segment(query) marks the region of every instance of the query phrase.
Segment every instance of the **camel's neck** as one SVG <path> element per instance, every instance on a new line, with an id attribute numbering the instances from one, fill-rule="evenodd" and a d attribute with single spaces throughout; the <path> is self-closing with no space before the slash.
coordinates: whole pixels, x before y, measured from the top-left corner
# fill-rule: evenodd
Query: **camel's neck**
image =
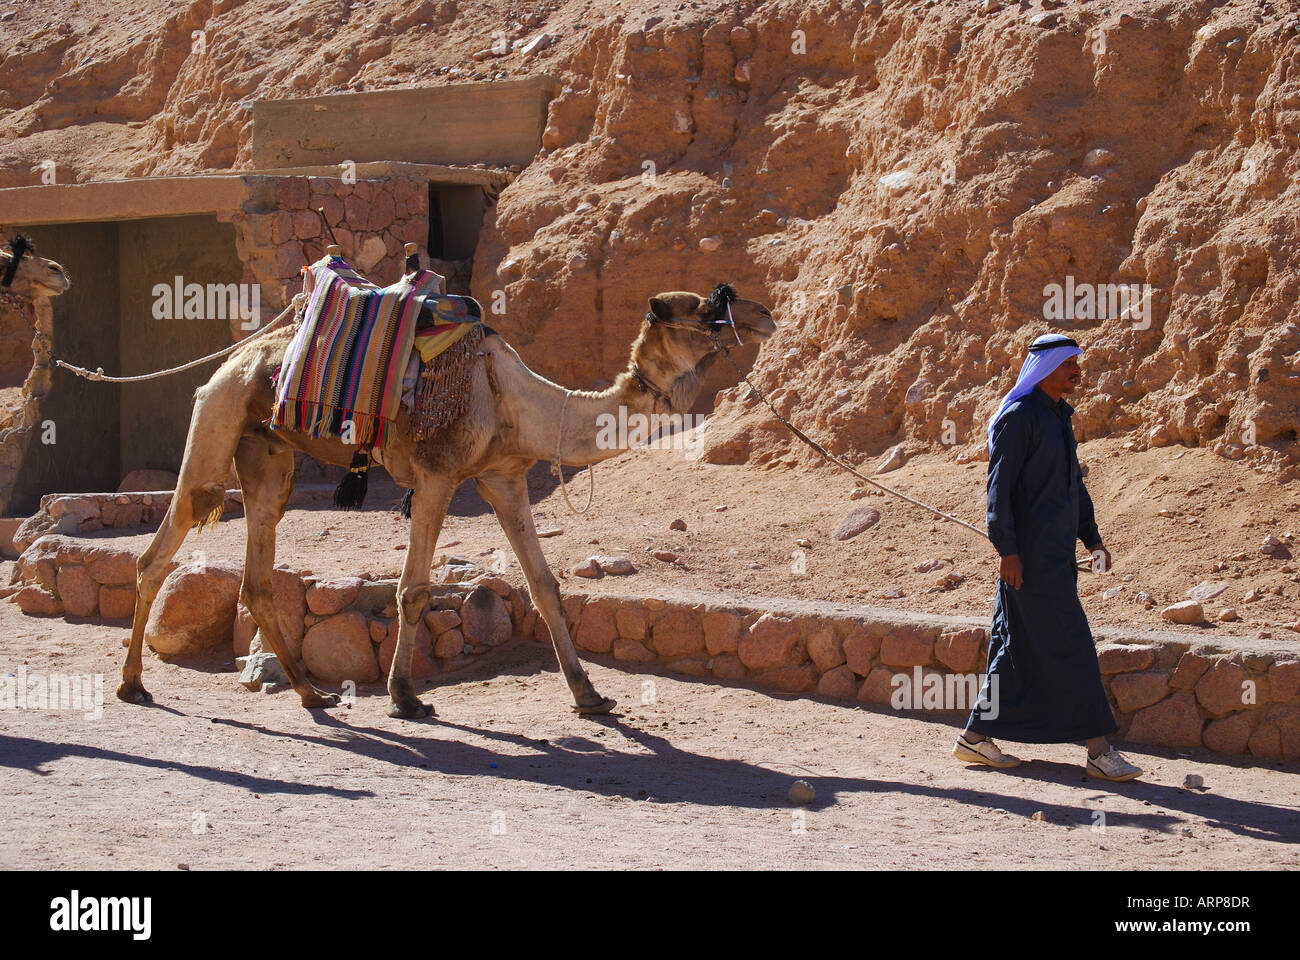
<path id="1" fill-rule="evenodd" d="M 628 449 L 651 440 L 656 429 L 667 435 L 680 419 L 671 420 L 669 406 L 644 389 L 628 370 L 619 375 L 613 386 L 603 391 L 571 391 L 534 375 L 519 400 L 521 428 L 516 435 L 525 455 L 548 462 L 556 459 L 558 439 L 559 458 L 566 466 L 588 465 L 616 456 Z M 673 394 L 674 412 L 689 407 L 695 398 L 679 384 Z M 659 380 L 651 380 L 659 389 L 670 389 L 670 385 Z"/>

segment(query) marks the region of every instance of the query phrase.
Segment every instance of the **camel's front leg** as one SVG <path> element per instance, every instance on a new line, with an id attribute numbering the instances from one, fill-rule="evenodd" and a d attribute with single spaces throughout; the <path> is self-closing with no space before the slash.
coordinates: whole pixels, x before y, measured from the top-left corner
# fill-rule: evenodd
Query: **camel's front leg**
<path id="1" fill-rule="evenodd" d="M 530 592 L 540 614 L 549 627 L 555 651 L 567 683 L 574 697 L 577 712 L 586 714 L 607 713 L 615 706 L 616 701 L 602 697 L 597 693 L 579 659 L 565 623 L 557 581 L 548 566 L 537 536 L 530 509 L 525 478 L 521 475 L 488 474 L 476 479 L 479 492 L 492 507 L 524 571 Z"/>
<path id="2" fill-rule="evenodd" d="M 432 706 L 422 703 L 416 696 L 409 676 L 414 649 L 414 636 L 430 600 L 430 568 L 434 550 L 454 488 L 450 478 L 417 469 L 411 504 L 410 537 L 403 570 L 399 582 L 397 594 L 400 618 L 398 638 L 390 671 L 388 686 L 391 700 L 389 717 L 415 719 L 434 714 Z"/>

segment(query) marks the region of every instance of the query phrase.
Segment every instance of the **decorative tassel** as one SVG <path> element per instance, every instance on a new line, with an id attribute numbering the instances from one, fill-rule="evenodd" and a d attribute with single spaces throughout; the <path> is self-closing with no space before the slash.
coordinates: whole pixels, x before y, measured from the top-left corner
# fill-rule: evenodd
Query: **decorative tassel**
<path id="1" fill-rule="evenodd" d="M 349 473 L 339 482 L 334 495 L 334 505 L 342 509 L 357 509 L 361 507 L 367 494 L 370 459 L 368 451 L 364 449 L 358 449 L 354 454 L 349 469 Z"/>
<path id="2" fill-rule="evenodd" d="M 397 510 L 400 516 L 409 520 L 412 514 L 413 489 L 408 489 L 397 506 Z"/>

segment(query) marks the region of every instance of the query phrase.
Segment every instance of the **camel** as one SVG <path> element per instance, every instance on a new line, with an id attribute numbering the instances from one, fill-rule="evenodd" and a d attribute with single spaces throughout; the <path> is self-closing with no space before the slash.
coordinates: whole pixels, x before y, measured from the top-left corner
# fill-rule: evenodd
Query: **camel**
<path id="1" fill-rule="evenodd" d="M 393 439 L 373 453 L 398 484 L 411 490 L 409 543 L 396 593 L 402 621 L 388 679 L 389 717 L 412 719 L 430 716 L 434 708 L 416 698 L 410 675 L 416 629 L 431 599 L 431 562 L 452 494 L 469 477 L 493 511 L 523 570 L 530 595 L 549 631 L 563 675 L 579 714 L 609 713 L 616 701 L 598 695 L 580 661 L 565 622 L 557 581 L 548 566 L 533 523 L 525 474 L 539 459 L 574 466 L 593 464 L 621 453 L 598 443 L 597 418 L 604 414 L 684 414 L 698 395 L 702 374 L 729 342 L 763 342 L 777 330 L 769 309 L 756 301 L 737 299 L 732 287 L 720 284 L 711 296 L 673 290 L 653 297 L 625 369 L 606 391 L 571 391 L 531 371 L 505 339 L 489 329 L 470 368 L 468 405 L 460 417 L 423 442 L 414 442 L 408 413 L 400 414 Z M 315 687 L 291 656 L 279 626 L 272 591 L 276 528 L 292 490 L 293 450 L 327 463 L 347 466 L 356 447 L 291 431 L 271 431 L 266 425 L 273 403 L 272 373 L 282 361 L 293 330 L 286 326 L 238 348 L 198 391 L 175 493 L 153 541 L 138 561 L 136 607 L 118 698 L 133 704 L 152 700 L 142 683 L 142 646 L 150 609 L 172 558 L 190 529 L 221 509 L 231 457 L 242 489 L 247 528 L 246 558 L 240 596 L 306 708 L 329 708 L 340 699 Z"/>
<path id="2" fill-rule="evenodd" d="M 62 294 L 70 288 L 70 280 L 62 266 L 57 262 L 37 256 L 29 238 L 19 235 L 0 247 L 0 290 L 22 299 L 37 302 Z M 17 252 L 18 263 L 14 266 L 15 248 Z M 14 272 L 10 278 L 10 268 Z"/>

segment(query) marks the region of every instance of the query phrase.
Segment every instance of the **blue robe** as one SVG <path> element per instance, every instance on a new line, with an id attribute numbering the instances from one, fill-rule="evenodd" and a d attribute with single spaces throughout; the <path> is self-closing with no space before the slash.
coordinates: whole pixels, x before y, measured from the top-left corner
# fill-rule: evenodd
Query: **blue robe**
<path id="1" fill-rule="evenodd" d="M 973 709 L 969 728 L 982 735 L 1026 743 L 1072 742 L 1112 734 L 1117 728 L 1102 682 L 1091 632 L 1077 593 L 1076 539 L 1091 549 L 1101 544 L 1093 506 L 1082 480 L 1071 419 L 1073 408 L 1062 400 L 1058 404 L 1037 387 L 1010 406 L 994 428 L 989 461 L 987 515 L 988 535 L 1000 556 L 1020 555 L 1024 583 L 1018 591 L 999 579 L 988 653 L 988 674 L 980 696 L 997 710 Z"/>

